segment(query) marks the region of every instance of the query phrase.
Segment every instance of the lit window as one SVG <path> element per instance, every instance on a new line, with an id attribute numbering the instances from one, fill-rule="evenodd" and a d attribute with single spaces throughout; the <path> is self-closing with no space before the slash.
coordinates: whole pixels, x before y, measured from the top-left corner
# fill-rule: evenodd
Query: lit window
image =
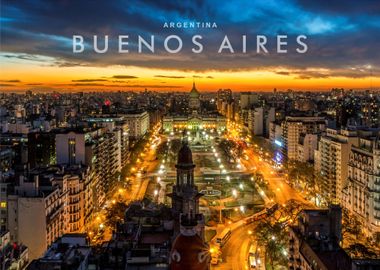
<path id="1" fill-rule="evenodd" d="M 1 202 L 0 204 L 0 208 L 6 208 L 7 207 L 7 203 L 5 202 Z"/>

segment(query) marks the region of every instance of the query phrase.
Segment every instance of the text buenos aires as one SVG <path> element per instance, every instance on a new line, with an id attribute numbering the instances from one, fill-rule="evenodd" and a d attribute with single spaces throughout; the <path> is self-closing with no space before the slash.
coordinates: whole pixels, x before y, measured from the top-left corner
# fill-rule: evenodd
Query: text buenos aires
<path id="1" fill-rule="evenodd" d="M 253 51 L 257 53 L 288 53 L 288 41 L 289 39 L 287 35 L 279 35 L 271 37 L 276 44 L 275 49 L 269 52 L 268 42 L 269 38 L 264 35 L 260 35 L 252 36 L 242 35 L 238 45 L 233 45 L 229 37 L 226 34 L 222 40 L 221 38 L 220 45 L 216 48 L 218 53 L 247 53 Z M 73 35 L 72 42 L 73 53 L 81 53 L 87 50 L 92 50 L 97 53 L 107 53 L 109 50 L 110 39 L 108 35 L 100 36 L 94 35 L 92 39 L 87 40 L 81 35 Z M 153 34 L 148 38 L 137 35 L 137 40 L 133 40 L 136 44 L 133 48 L 138 53 L 155 53 L 157 46 L 155 36 Z M 169 35 L 164 38 L 162 44 L 158 45 L 168 53 L 174 54 L 183 51 L 184 41 L 179 35 Z M 117 53 L 128 53 L 132 52 L 130 45 L 130 39 L 129 35 L 119 35 L 117 38 Z M 191 52 L 197 54 L 202 53 L 206 42 L 202 35 L 195 35 L 191 37 L 189 41 L 192 45 Z M 296 53 L 306 53 L 308 48 L 306 35 L 299 35 L 294 37 L 297 45 L 294 49 Z M 252 41 L 248 43 L 248 37 Z M 89 46 L 85 46 L 86 42 Z M 252 47 L 252 42 L 254 42 Z"/>

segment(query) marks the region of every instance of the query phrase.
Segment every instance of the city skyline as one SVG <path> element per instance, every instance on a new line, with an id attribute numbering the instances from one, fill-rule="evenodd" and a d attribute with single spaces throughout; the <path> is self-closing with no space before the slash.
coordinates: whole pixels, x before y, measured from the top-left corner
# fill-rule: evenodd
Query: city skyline
<path id="1" fill-rule="evenodd" d="M 264 91 L 293 89 L 298 91 L 329 90 L 333 88 L 358 89 L 378 89 L 380 85 L 379 53 L 380 41 L 378 35 L 380 27 L 379 7 L 374 1 L 352 1 L 344 5 L 337 1 L 310 4 L 303 1 L 276 1 L 267 2 L 260 1 L 231 4 L 226 1 L 217 7 L 210 1 L 199 3 L 187 2 L 179 4 L 164 2 L 139 1 L 126 3 L 118 0 L 111 5 L 99 2 L 95 3 L 83 1 L 74 3 L 65 1 L 52 3 L 40 2 L 3 2 L 1 9 L 1 70 L 0 91 L 4 92 L 29 90 L 38 91 L 144 90 L 173 91 L 186 91 L 195 76 L 200 91 L 215 91 L 221 88 L 230 88 L 234 91 Z M 107 53 L 98 54 L 89 49 L 79 54 L 72 53 L 72 35 L 84 35 L 86 47 L 90 44 L 94 35 L 98 35 L 102 45 L 105 34 L 110 37 L 110 48 Z M 183 39 L 183 48 L 179 53 L 171 54 L 163 49 L 163 39 L 170 35 L 177 35 Z M 137 53 L 136 42 L 138 34 L 148 41 L 151 34 L 156 37 L 156 50 L 154 54 L 145 49 L 141 54 Z M 130 35 L 129 54 L 119 54 L 117 50 L 117 39 L 118 35 Z M 276 53 L 276 39 L 277 35 L 288 35 L 288 54 Z M 256 53 L 255 39 L 256 35 L 265 35 L 268 40 L 268 53 Z M 204 51 L 199 54 L 192 53 L 191 37 L 198 34 L 203 36 Z M 307 53 L 295 53 L 297 35 L 307 35 Z M 184 28 L 183 24 L 191 22 L 209 22 L 217 24 L 217 28 Z M 229 37 L 234 54 L 228 50 L 218 53 L 218 49 L 225 35 Z M 246 35 L 247 43 L 246 53 L 242 52 L 242 35 Z M 164 23 L 181 23 L 179 27 L 167 28 Z"/>

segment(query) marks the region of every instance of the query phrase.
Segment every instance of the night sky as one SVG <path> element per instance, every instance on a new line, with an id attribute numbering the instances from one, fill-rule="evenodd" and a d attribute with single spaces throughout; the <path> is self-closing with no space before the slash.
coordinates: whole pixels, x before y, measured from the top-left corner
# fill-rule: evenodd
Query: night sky
<path id="1" fill-rule="evenodd" d="M 380 86 L 380 3 L 376 1 L 278 1 L 97 1 L 1 1 L 1 71 L 0 91 L 7 90 L 86 90 L 97 89 L 126 90 L 147 88 L 153 90 L 188 90 L 194 75 L 201 91 L 229 88 L 236 90 L 269 90 L 275 87 L 279 89 L 313 90 L 330 89 L 334 87 L 361 89 Z M 164 22 L 215 22 L 218 29 L 163 29 Z M 174 34 L 180 36 L 184 43 L 182 51 L 176 54 L 167 53 L 163 47 L 164 37 Z M 149 41 L 150 35 L 155 35 L 155 53 L 145 52 L 138 55 L 136 45 L 138 34 Z M 110 37 L 109 51 L 104 54 L 95 54 L 92 49 L 92 35 L 98 35 L 101 41 L 106 34 Z M 86 43 L 86 51 L 78 55 L 72 52 L 72 35 L 84 35 Z M 288 35 L 288 54 L 276 54 L 276 35 Z M 191 37 L 198 34 L 203 36 L 204 51 L 200 54 L 191 53 Z M 129 54 L 117 53 L 117 35 L 129 35 Z M 268 39 L 268 54 L 256 54 L 256 35 L 265 35 Z M 308 53 L 300 54 L 295 52 L 296 45 L 295 40 L 298 35 L 307 35 Z M 225 52 L 218 55 L 217 50 L 226 34 L 236 52 L 232 54 Z M 247 53 L 241 53 L 241 35 L 247 35 Z"/>

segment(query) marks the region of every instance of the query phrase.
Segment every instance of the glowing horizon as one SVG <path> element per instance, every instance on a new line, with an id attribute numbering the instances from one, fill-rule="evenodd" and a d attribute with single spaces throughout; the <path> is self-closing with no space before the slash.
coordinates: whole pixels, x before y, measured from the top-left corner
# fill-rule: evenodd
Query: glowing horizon
<path id="1" fill-rule="evenodd" d="M 194 78 L 200 91 L 215 91 L 219 89 L 229 88 L 235 91 L 271 91 L 275 88 L 279 90 L 291 89 L 298 91 L 321 91 L 333 88 L 356 89 L 375 89 L 380 87 L 380 77 L 370 77 L 369 70 L 361 71 L 369 73 L 367 77 L 354 78 L 330 76 L 330 71 L 326 69 L 308 69 L 303 73 L 297 70 L 282 68 L 262 70 L 247 70 L 227 72 L 223 71 L 216 71 L 196 72 L 176 70 L 163 70 L 150 68 L 113 66 L 109 67 L 62 67 L 17 61 L 7 64 L 7 68 L 2 71 L 0 91 L 18 91 L 31 89 L 44 91 L 51 90 L 74 91 L 109 90 L 142 90 L 146 89 L 151 90 L 166 91 L 170 90 L 179 91 L 187 91 Z M 311 72 L 319 72 L 326 77 L 318 78 L 301 78 Z"/>

